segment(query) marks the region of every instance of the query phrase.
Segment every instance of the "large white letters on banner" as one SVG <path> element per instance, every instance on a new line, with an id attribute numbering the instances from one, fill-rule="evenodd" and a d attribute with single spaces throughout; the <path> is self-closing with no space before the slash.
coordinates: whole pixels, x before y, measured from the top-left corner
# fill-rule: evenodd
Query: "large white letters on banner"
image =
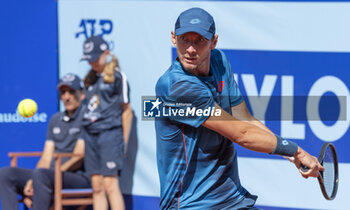
<path id="1" fill-rule="evenodd" d="M 300 123 L 295 123 L 293 122 L 294 104 L 294 77 L 292 76 L 282 76 L 281 87 L 281 120 L 282 118 L 281 125 L 281 136 L 285 138 L 300 139 L 305 139 L 305 125 Z"/>
<path id="2" fill-rule="evenodd" d="M 250 102 L 252 110 L 254 116 L 262 122 L 264 123 L 265 119 L 265 115 L 270 98 L 272 95 L 273 90 L 277 79 L 277 75 L 265 75 L 262 85 L 262 86 L 259 94 L 254 75 L 242 74 L 242 79 L 244 86 L 245 89 L 247 93 L 247 96 Z"/>
<path id="3" fill-rule="evenodd" d="M 317 137 L 325 141 L 332 142 L 337 140 L 341 138 L 349 128 L 349 121 L 350 123 L 349 114 L 349 91 L 346 85 L 339 78 L 332 76 L 326 76 L 319 79 L 315 82 L 310 90 L 308 99 L 307 104 L 307 111 L 308 117 L 313 116 L 311 117 L 317 116 L 318 119 L 309 121 L 309 125 L 312 130 Z M 347 101 L 340 99 L 339 98 L 340 110 L 339 116 L 346 116 L 346 119 L 339 119 L 332 125 L 328 126 L 323 123 L 319 115 L 318 108 L 321 97 L 314 97 L 317 96 L 321 96 L 327 92 L 331 92 L 340 97 L 345 97 Z"/>

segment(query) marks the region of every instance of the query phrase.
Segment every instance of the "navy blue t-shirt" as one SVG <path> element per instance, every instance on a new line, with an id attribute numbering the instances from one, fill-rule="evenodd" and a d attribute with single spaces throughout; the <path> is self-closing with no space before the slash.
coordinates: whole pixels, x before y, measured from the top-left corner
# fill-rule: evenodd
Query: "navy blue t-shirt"
<path id="1" fill-rule="evenodd" d="M 156 119 L 155 123 L 157 140 L 157 159 L 161 188 L 161 194 L 160 209 L 174 208 L 187 209 L 222 209 L 235 207 L 244 200 L 244 195 L 248 192 L 241 186 L 238 174 L 236 151 L 232 142 L 223 136 L 201 125 L 211 114 L 215 113 L 215 102 L 227 112 L 231 114 L 231 108 L 241 103 L 243 99 L 234 79 L 229 62 L 223 52 L 219 50 L 212 50 L 210 61 L 210 75 L 206 77 L 195 76 L 185 71 L 177 60 L 172 65 L 159 79 L 156 86 L 156 95 L 160 100 L 166 110 L 171 110 L 167 115 Z M 181 108 L 185 110 L 181 116 L 174 116 L 169 113 L 180 113 Z M 251 200 L 253 205 L 256 200 Z"/>
<path id="2" fill-rule="evenodd" d="M 75 147 L 76 143 L 78 139 L 82 139 L 82 122 L 83 114 L 87 108 L 82 105 L 75 112 L 71 117 L 67 116 L 66 112 L 60 112 L 53 115 L 50 120 L 48 126 L 46 137 L 46 141 L 53 141 L 55 146 L 55 153 L 72 153 Z M 69 159 L 70 158 L 62 158 L 62 164 Z M 51 168 L 55 167 L 54 166 L 54 161 L 51 162 Z"/>
<path id="3" fill-rule="evenodd" d="M 89 133 L 98 133 L 104 130 L 107 130 L 111 128 L 120 127 L 122 124 L 122 104 L 129 103 L 129 89 L 126 76 L 122 71 L 116 70 L 115 73 L 115 81 L 112 83 L 105 83 L 102 75 L 97 75 L 97 79 L 95 83 L 88 87 L 86 91 L 86 98 L 88 102 L 87 111 L 84 115 L 83 124 L 86 128 Z"/>

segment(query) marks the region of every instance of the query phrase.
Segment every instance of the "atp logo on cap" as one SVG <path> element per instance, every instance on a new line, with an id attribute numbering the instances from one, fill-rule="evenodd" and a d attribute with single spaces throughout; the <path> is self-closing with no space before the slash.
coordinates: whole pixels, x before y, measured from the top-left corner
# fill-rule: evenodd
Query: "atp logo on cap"
<path id="1" fill-rule="evenodd" d="M 92 52 L 92 51 L 94 48 L 94 44 L 91 40 L 91 42 L 85 43 L 84 46 L 84 53 L 88 53 Z"/>

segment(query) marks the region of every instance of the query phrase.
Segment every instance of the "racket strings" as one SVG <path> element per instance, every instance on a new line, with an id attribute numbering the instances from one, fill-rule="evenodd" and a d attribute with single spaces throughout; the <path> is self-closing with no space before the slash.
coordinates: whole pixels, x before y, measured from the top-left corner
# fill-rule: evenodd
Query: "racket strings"
<path id="1" fill-rule="evenodd" d="M 334 189 L 335 176 L 335 172 L 334 159 L 332 150 L 328 147 L 325 152 L 323 163 L 324 170 L 323 175 L 323 180 L 326 192 L 329 197 L 331 197 L 333 193 Z"/>

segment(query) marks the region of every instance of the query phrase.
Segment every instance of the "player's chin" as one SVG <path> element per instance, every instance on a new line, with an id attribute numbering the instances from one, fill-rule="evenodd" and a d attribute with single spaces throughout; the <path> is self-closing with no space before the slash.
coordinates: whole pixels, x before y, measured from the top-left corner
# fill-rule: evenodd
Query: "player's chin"
<path id="1" fill-rule="evenodd" d="M 192 71 L 196 69 L 197 69 L 197 65 L 193 63 L 190 63 L 186 62 L 182 64 L 183 68 L 188 71 Z"/>

